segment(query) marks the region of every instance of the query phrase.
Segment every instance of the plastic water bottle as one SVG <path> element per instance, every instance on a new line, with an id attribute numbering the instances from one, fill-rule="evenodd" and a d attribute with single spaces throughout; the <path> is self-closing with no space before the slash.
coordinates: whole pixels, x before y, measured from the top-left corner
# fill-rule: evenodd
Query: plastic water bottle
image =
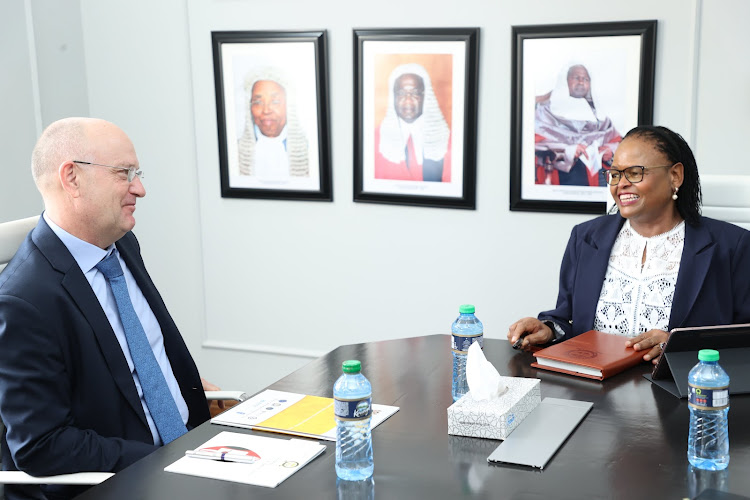
<path id="1" fill-rule="evenodd" d="M 475 315 L 475 306 L 470 304 L 464 304 L 459 307 L 459 316 L 453 323 L 451 328 L 452 332 L 452 349 L 453 361 L 452 384 L 452 396 L 454 401 L 459 399 L 468 392 L 468 387 L 466 377 L 466 364 L 467 352 L 471 344 L 477 341 L 483 349 L 483 325 Z"/>
<path id="2" fill-rule="evenodd" d="M 348 481 L 358 481 L 367 479 L 373 475 L 374 467 L 371 433 L 371 385 L 361 372 L 361 363 L 357 360 L 343 361 L 342 367 L 343 373 L 336 382 L 333 389 L 334 397 L 334 409 L 337 425 L 337 431 L 335 469 L 338 477 Z"/>
<path id="3" fill-rule="evenodd" d="M 729 469 L 717 471 L 699 469 L 688 463 L 686 466 L 687 488 L 687 497 L 693 499 L 698 497 L 704 491 L 712 489 L 721 492 L 729 490 Z"/>
<path id="4" fill-rule="evenodd" d="M 371 477 L 367 479 L 358 481 L 349 481 L 341 479 L 337 479 L 337 500 L 375 500 L 375 489 L 374 478 Z"/>
<path id="5" fill-rule="evenodd" d="M 688 377 L 688 399 L 690 414 L 690 424 L 688 442 L 688 461 L 696 468 L 708 470 L 725 470 L 729 463 L 728 415 L 729 407 L 729 396 L 728 389 L 730 380 L 728 375 L 718 363 L 720 352 L 710 349 L 699 350 L 698 357 L 699 363 L 692 368 Z"/>

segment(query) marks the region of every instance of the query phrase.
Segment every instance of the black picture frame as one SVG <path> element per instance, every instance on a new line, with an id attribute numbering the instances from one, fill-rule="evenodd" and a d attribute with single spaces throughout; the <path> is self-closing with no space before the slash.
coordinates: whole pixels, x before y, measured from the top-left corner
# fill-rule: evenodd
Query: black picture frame
<path id="1" fill-rule="evenodd" d="M 479 28 L 353 29 L 354 55 L 354 201 L 431 207 L 476 209 L 476 134 L 479 54 Z M 396 106 L 393 87 L 388 83 L 398 75 L 417 75 L 424 90 L 402 90 L 404 106 Z M 402 131 L 413 126 L 416 147 L 409 146 L 409 134 Z M 401 109 L 419 109 L 404 114 Z"/>
<path id="2" fill-rule="evenodd" d="M 327 32 L 323 31 L 215 31 L 211 33 L 213 55 L 221 186 L 221 197 L 332 201 L 327 60 Z M 252 105 L 250 95 L 253 91 L 256 103 Z"/>
<path id="3" fill-rule="evenodd" d="M 510 211 L 558 212 L 604 214 L 607 190 L 602 169 L 611 163 L 611 155 L 622 137 L 634 126 L 652 124 L 653 110 L 657 20 L 551 25 L 512 26 L 512 51 Z M 582 73 L 589 76 L 587 96 L 583 99 L 572 94 L 584 92 L 585 86 L 574 91 L 566 80 Z M 576 149 L 577 142 L 586 153 Z M 550 81 L 556 72 L 555 84 Z M 578 107 L 587 101 L 589 106 Z"/>

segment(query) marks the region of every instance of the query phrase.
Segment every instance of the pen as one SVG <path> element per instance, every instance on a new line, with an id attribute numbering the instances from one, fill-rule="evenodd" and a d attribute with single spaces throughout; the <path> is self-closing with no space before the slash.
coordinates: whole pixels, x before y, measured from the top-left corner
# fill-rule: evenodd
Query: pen
<path id="1" fill-rule="evenodd" d="M 512 348 L 518 350 L 516 349 L 520 349 L 522 344 L 523 340 L 530 332 L 523 332 L 519 337 L 516 342 L 512 344 Z"/>
<path id="2" fill-rule="evenodd" d="M 185 456 L 193 458 L 197 458 L 220 461 L 229 462 L 251 464 L 259 460 L 257 457 L 249 456 L 241 452 L 231 451 L 207 450 L 199 450 L 188 450 L 185 452 Z"/>

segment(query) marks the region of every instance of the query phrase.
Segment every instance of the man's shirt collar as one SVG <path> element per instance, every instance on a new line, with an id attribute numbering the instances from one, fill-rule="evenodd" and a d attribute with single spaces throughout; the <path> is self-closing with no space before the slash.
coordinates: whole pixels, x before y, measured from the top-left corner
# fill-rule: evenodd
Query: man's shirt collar
<path id="1" fill-rule="evenodd" d="M 60 227 L 47 216 L 45 211 L 43 217 L 45 221 L 66 247 L 76 261 L 81 270 L 86 274 L 90 271 L 106 256 L 113 250 L 114 244 L 104 250 L 69 233 Z"/>

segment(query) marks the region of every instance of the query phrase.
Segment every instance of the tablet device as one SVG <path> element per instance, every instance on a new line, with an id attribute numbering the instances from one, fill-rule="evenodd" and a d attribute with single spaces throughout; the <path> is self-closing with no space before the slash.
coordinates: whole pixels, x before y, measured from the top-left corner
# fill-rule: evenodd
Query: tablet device
<path id="1" fill-rule="evenodd" d="M 702 349 L 714 349 L 720 352 L 720 364 L 730 376 L 730 394 L 741 394 L 750 393 L 750 371 L 746 365 L 750 355 L 750 324 L 735 324 L 714 326 L 679 328 L 672 330 L 658 363 L 653 369 L 651 375 L 645 377 L 678 397 L 683 398 L 687 397 L 688 383 L 687 379 L 689 371 L 697 362 L 697 352 Z"/>

